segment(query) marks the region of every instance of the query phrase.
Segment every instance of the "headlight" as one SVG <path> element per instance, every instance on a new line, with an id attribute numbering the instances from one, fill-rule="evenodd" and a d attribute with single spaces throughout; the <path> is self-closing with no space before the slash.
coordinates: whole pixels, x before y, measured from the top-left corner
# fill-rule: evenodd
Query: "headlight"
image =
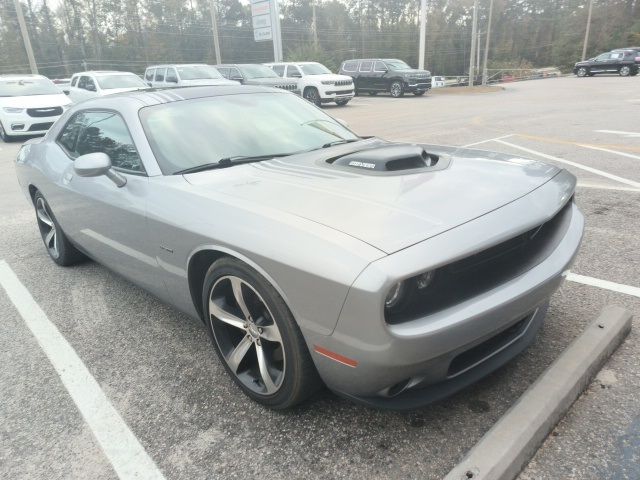
<path id="1" fill-rule="evenodd" d="M 25 110 L 22 108 L 8 107 L 4 107 L 3 110 L 5 113 L 16 114 L 22 113 Z"/>
<path id="2" fill-rule="evenodd" d="M 406 289 L 406 282 L 402 281 L 404 282 L 399 282 L 392 287 L 387 296 L 385 300 L 385 306 L 387 309 L 391 309 L 398 305 L 402 298 Z"/>
<path id="3" fill-rule="evenodd" d="M 336 83 L 333 81 L 322 81 L 321 83 L 324 85 L 333 85 Z"/>

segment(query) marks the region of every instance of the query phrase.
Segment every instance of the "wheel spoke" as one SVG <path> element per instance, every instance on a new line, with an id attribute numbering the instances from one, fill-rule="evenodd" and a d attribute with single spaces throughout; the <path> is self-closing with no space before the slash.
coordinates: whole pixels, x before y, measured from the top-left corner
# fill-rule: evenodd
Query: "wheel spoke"
<path id="1" fill-rule="evenodd" d="M 209 312 L 212 316 L 221 321 L 227 324 L 240 329 L 244 329 L 244 325 L 246 322 L 238 317 L 224 310 L 220 307 L 211 299 L 209 302 Z"/>
<path id="2" fill-rule="evenodd" d="M 266 393 L 270 394 L 276 391 L 277 388 L 272 379 L 268 370 L 267 364 L 267 360 L 263 349 L 261 345 L 256 344 L 256 350 L 260 373 L 261 378 L 266 389 Z"/>
<path id="3" fill-rule="evenodd" d="M 37 216 L 40 221 L 45 224 L 51 227 L 53 227 L 53 223 L 47 214 L 41 209 L 37 209 Z"/>
<path id="4" fill-rule="evenodd" d="M 58 240 L 57 242 L 58 237 L 55 228 L 53 228 L 52 231 L 54 232 L 53 239 L 53 249 L 56 255 L 57 255 L 58 251 Z"/>
<path id="5" fill-rule="evenodd" d="M 260 333 L 260 337 L 265 340 L 273 342 L 282 343 L 282 341 L 279 330 L 275 324 L 265 326 L 261 326 L 262 332 Z"/>
<path id="6" fill-rule="evenodd" d="M 242 311 L 245 318 L 248 320 L 252 317 L 247 307 L 242 290 L 242 282 L 239 278 L 235 277 L 230 277 L 230 281 L 231 283 L 234 296 L 238 305 Z"/>
<path id="7" fill-rule="evenodd" d="M 55 237 L 55 230 L 53 227 L 47 234 L 45 237 L 45 243 L 48 248 L 51 248 L 51 242 Z"/>
<path id="8" fill-rule="evenodd" d="M 234 373 L 238 373 L 237 372 L 239 365 L 243 359 L 253 343 L 249 336 L 245 336 L 240 342 L 234 349 L 227 358 L 227 362 L 229 366 Z"/>

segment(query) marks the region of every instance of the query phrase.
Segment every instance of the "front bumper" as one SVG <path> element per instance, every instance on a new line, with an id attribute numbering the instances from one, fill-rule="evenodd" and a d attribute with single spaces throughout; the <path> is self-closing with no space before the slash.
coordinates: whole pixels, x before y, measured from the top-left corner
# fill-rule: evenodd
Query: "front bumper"
<path id="1" fill-rule="evenodd" d="M 353 98 L 355 93 L 353 84 L 349 85 L 340 85 L 342 86 L 329 85 L 319 89 L 319 94 L 321 98 L 321 103 L 328 103 L 333 102 L 337 100 L 349 100 Z"/>
<path id="2" fill-rule="evenodd" d="M 426 91 L 431 88 L 431 79 L 423 80 L 414 80 L 410 79 L 404 81 L 404 91 L 412 93 L 413 92 Z"/>
<path id="3" fill-rule="evenodd" d="M 311 350 L 317 345 L 355 361 L 356 365 L 349 366 L 313 352 L 318 371 L 328 387 L 341 394 L 368 404 L 393 408 L 414 408 L 455 392 L 499 367 L 529 345 L 543 319 L 550 296 L 560 287 L 579 247 L 584 229 L 584 218 L 575 205 L 571 204 L 555 243 L 540 262 L 525 272 L 492 289 L 440 311 L 406 322 L 392 325 L 385 322 L 379 292 L 386 292 L 397 279 L 431 269 L 439 261 L 447 265 L 456 254 L 463 259 L 468 253 L 460 251 L 462 245 L 482 251 L 479 239 L 486 238 L 488 233 L 504 230 L 505 219 L 510 219 L 512 231 L 524 231 L 547 220 L 550 212 L 558 211 L 560 198 L 566 201 L 573 191 L 575 180 L 570 174 L 564 172 L 532 193 L 493 212 L 436 237 L 374 262 L 356 279 L 348 295 L 335 330 L 331 336 L 310 338 Z M 517 339 L 503 336 L 513 328 L 519 330 Z"/>
<path id="4" fill-rule="evenodd" d="M 25 114 L 7 114 L 2 117 L 2 124 L 7 135 L 14 136 L 30 136 L 34 135 L 45 134 L 54 123 L 60 116 L 44 117 L 32 117 Z"/>

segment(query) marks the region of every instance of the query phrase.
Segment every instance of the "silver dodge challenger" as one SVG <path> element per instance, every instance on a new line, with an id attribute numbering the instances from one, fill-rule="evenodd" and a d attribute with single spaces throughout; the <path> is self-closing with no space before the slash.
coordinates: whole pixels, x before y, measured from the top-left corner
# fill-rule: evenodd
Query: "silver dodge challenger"
<path id="1" fill-rule="evenodd" d="M 206 325 L 215 349 L 230 376 L 249 397 L 269 407 L 283 409 L 303 401 L 324 385 L 341 395 L 375 407 L 415 408 L 448 396 L 500 367 L 529 345 L 543 322 L 551 294 L 560 286 L 581 243 L 584 221 L 573 200 L 576 178 L 563 169 L 510 155 L 432 145 L 395 143 L 357 135 L 343 124 L 292 93 L 260 87 L 223 86 L 137 91 L 86 101 L 65 112 L 44 138 L 27 141 L 18 154 L 16 170 L 20 184 L 34 208 L 38 227 L 50 258 L 62 267 L 92 258 Z"/>

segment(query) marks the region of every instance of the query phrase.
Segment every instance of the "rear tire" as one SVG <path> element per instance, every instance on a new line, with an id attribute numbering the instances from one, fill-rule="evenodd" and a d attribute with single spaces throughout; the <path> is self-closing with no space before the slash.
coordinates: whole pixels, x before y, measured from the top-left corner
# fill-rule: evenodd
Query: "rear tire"
<path id="1" fill-rule="evenodd" d="M 619 75 L 624 77 L 629 76 L 631 72 L 631 68 L 629 66 L 625 65 L 619 69 Z"/>
<path id="2" fill-rule="evenodd" d="M 398 81 L 394 81 L 391 85 L 390 88 L 390 92 L 391 96 L 395 98 L 399 98 L 403 96 L 404 94 L 404 88 L 402 82 Z"/>
<path id="3" fill-rule="evenodd" d="M 72 245 L 64 233 L 57 221 L 50 207 L 41 193 L 37 191 L 34 196 L 34 204 L 36 213 L 36 217 L 41 236 L 49 255 L 54 262 L 61 266 L 68 266 L 76 264 L 86 259 L 84 255 Z"/>
<path id="4" fill-rule="evenodd" d="M 227 372 L 248 397 L 259 403 L 273 409 L 285 409 L 302 402 L 318 390 L 322 384 L 301 332 L 287 305 L 272 285 L 254 269 L 234 258 L 224 257 L 213 263 L 206 274 L 203 286 L 203 308 L 206 323 L 216 351 Z"/>

